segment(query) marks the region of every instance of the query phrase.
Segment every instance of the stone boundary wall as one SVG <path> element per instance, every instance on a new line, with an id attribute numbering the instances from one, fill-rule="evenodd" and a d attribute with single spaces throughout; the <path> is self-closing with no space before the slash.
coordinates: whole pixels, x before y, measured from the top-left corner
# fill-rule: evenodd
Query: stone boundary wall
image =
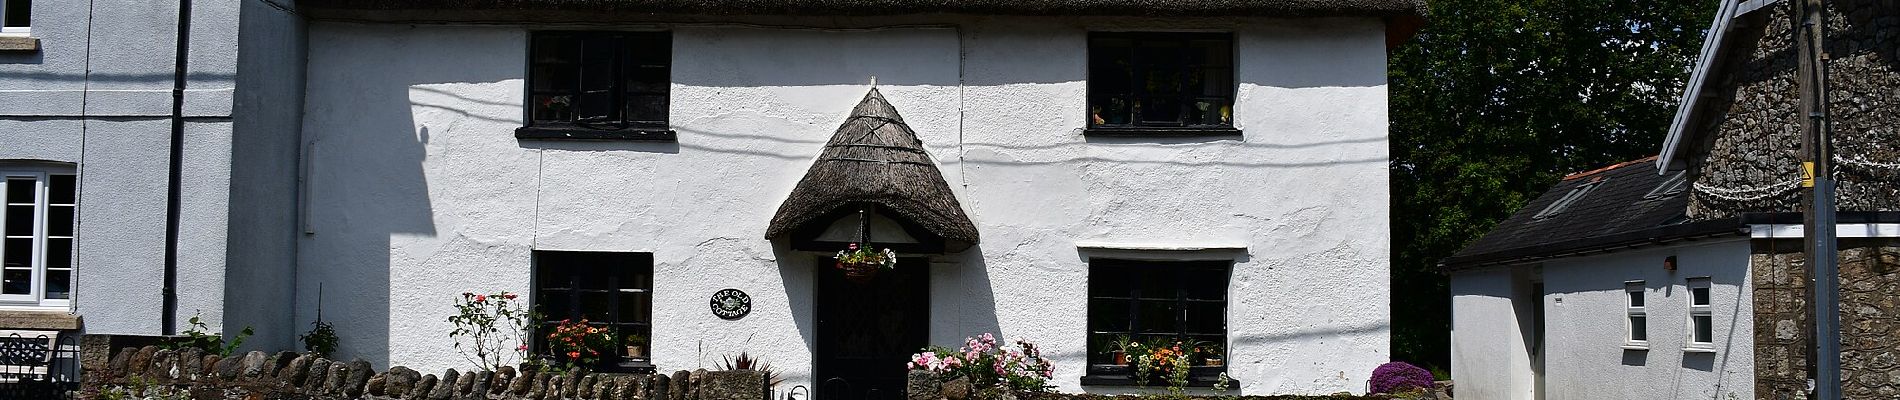
<path id="1" fill-rule="evenodd" d="M 1840 304 L 1843 394 L 1847 398 L 1900 398 L 1900 340 L 1894 340 L 1895 332 L 1900 332 L 1900 239 L 1845 239 L 1840 242 Z M 1804 399 L 1808 397 L 1807 383 L 1814 365 L 1811 361 L 1814 335 L 1810 280 L 1803 244 L 1800 240 L 1756 240 L 1751 258 L 1755 330 L 1754 344 L 1756 397 L 1762 399 Z"/>
<path id="2" fill-rule="evenodd" d="M 271 354 L 255 351 L 226 358 L 197 349 L 165 350 L 150 345 L 142 348 L 125 347 L 114 354 L 103 368 L 89 370 L 80 398 L 90 399 L 106 397 L 103 393 L 116 391 L 141 398 L 163 392 L 188 394 L 189 399 L 294 399 L 327 400 L 360 399 L 403 400 L 769 400 L 766 374 L 758 371 L 679 371 L 670 375 L 590 373 L 577 369 L 545 372 L 504 367 L 491 371 L 460 372 L 450 368 L 440 375 L 423 373 L 401 366 L 377 373 L 367 361 L 333 361 L 311 354 L 288 352 Z"/>
<path id="3" fill-rule="evenodd" d="M 1077 394 L 1048 392 L 1030 393 L 1010 393 L 984 389 L 973 385 L 968 379 L 961 377 L 949 380 L 942 379 L 939 373 L 913 369 L 907 377 L 905 399 L 910 400 L 1141 400 L 1158 398 L 1154 396 L 1133 397 L 1120 395 L 1083 393 Z M 1267 396 L 1249 395 L 1245 396 L 1211 392 L 1196 388 L 1194 393 L 1209 393 L 1205 395 L 1197 394 L 1187 395 L 1177 400 L 1377 400 L 1394 399 L 1398 397 L 1383 394 L 1355 395 L 1344 393 L 1316 396 L 1288 395 L 1275 395 Z M 1452 400 L 1450 383 L 1442 383 L 1438 388 L 1417 399 L 1426 400 Z M 1166 393 L 1164 386 L 1150 386 L 1148 393 Z"/>

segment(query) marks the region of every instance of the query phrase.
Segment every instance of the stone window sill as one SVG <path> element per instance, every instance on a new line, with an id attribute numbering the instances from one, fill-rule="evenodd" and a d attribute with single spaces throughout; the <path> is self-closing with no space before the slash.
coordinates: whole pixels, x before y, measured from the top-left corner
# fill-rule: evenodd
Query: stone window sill
<path id="1" fill-rule="evenodd" d="M 60 311 L 36 311 L 0 310 L 0 329 L 53 330 L 75 330 L 80 328 L 82 320 L 79 316 Z"/>
<path id="2" fill-rule="evenodd" d="M 1089 365 L 1085 375 L 1080 378 L 1080 384 L 1084 386 L 1139 386 L 1128 366 L 1110 365 Z M 1225 372 L 1225 368 L 1217 366 L 1194 366 L 1190 371 L 1187 387 L 1204 388 L 1212 388 L 1219 380 L 1219 375 Z M 1168 383 L 1164 377 L 1152 377 L 1147 386 L 1156 387 L 1166 387 Z M 1230 377 L 1228 387 L 1239 388 L 1240 382 Z"/>
<path id="3" fill-rule="evenodd" d="M 38 37 L 24 36 L 0 36 L 0 52 L 12 53 L 13 52 L 23 52 L 27 53 L 38 52 L 40 49 L 40 41 Z"/>
<path id="4" fill-rule="evenodd" d="M 1631 344 L 1621 345 L 1621 349 L 1625 350 L 1634 351 L 1648 351 L 1651 349 L 1646 345 Z"/>
<path id="5" fill-rule="evenodd" d="M 660 129 L 639 129 L 607 130 L 591 129 L 572 127 L 523 127 L 515 129 L 515 137 L 520 140 L 571 141 L 626 141 L 649 142 L 677 142 L 677 136 L 676 131 Z"/>
<path id="6" fill-rule="evenodd" d="M 1703 347 L 1685 347 L 1683 350 L 1684 353 L 1711 354 L 1717 353 L 1717 350 L 1713 348 Z"/>
<path id="7" fill-rule="evenodd" d="M 1083 132 L 1085 136 L 1108 137 L 1235 137 L 1242 136 L 1242 131 L 1232 127 L 1209 126 L 1205 127 L 1086 127 Z"/>

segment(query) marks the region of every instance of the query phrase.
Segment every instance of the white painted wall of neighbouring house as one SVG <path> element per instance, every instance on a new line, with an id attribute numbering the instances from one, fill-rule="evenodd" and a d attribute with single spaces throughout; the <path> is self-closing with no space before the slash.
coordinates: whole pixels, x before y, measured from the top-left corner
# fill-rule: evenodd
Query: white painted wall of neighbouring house
<path id="1" fill-rule="evenodd" d="M 1747 240 L 1734 239 L 1717 242 L 1693 242 L 1683 245 L 1546 261 L 1544 270 L 1550 357 L 1546 364 L 1548 399 L 1753 399 L 1753 309 L 1748 265 L 1750 249 Z M 1689 338 L 1689 279 L 1702 277 L 1710 278 L 1713 352 L 1685 351 Z M 1623 349 L 1627 297 L 1624 281 L 1644 280 L 1649 339 L 1647 351 Z M 1673 272 L 1664 269 L 1663 260 L 1675 255 L 1679 269 Z"/>
<path id="2" fill-rule="evenodd" d="M 77 164 L 79 191 L 72 306 L 65 308 L 27 307 L 15 310 L 70 312 L 82 316 L 84 333 L 152 335 L 163 333 L 162 296 L 165 256 L 172 94 L 180 2 L 99 1 L 80 7 L 64 1 L 31 1 L 32 36 L 41 43 L 38 51 L 0 53 L 0 162 L 49 162 Z M 238 2 L 192 1 L 183 106 L 184 131 L 178 241 L 177 318 L 173 328 L 184 330 L 191 315 L 200 314 L 212 333 L 224 328 L 226 253 L 250 251 L 229 248 L 233 125 L 240 117 L 233 114 L 240 5 L 254 5 L 262 0 Z M 251 341 L 274 347 L 288 332 L 276 331 L 270 337 Z M 288 262 L 272 265 L 247 267 L 288 269 Z M 271 303 L 244 305 L 272 309 Z M 254 320 L 228 321 L 247 326 Z M 288 174 L 271 179 L 295 179 Z"/>
<path id="3" fill-rule="evenodd" d="M 1454 272 L 1450 280 L 1453 306 L 1451 372 L 1458 398 L 1489 400 L 1528 399 L 1534 395 L 1535 383 L 1531 354 L 1533 348 L 1530 307 L 1537 303 L 1535 295 L 1531 294 L 1531 266 L 1513 266 Z"/>
<path id="4" fill-rule="evenodd" d="M 875 76 L 879 89 L 917 133 L 984 237 L 970 250 L 933 259 L 930 341 L 950 346 L 983 331 L 1040 342 L 1058 366 L 1055 384 L 1064 391 L 1121 392 L 1129 388 L 1079 387 L 1085 354 L 1087 256 L 1077 242 L 1247 246 L 1234 267 L 1229 298 L 1230 371 L 1248 394 L 1362 392 L 1371 369 L 1387 360 L 1389 265 L 1384 29 L 1377 19 L 1200 21 L 1186 27 L 1236 31 L 1238 87 L 1235 125 L 1247 132 L 1240 140 L 1084 138 L 1087 36 L 1089 30 L 1181 29 L 1182 21 L 944 17 L 921 27 L 832 31 L 703 25 L 674 26 L 671 121 L 678 143 L 588 143 L 519 141 L 512 134 L 521 122 L 528 27 L 312 23 L 302 133 L 311 141 L 308 197 L 312 230 L 299 244 L 297 321 L 314 318 L 316 285 L 325 285 L 324 312 L 343 337 L 341 356 L 428 369 L 466 366 L 447 338 L 452 297 L 465 291 L 527 291 L 533 250 L 640 251 L 655 255 L 654 356 L 662 369 L 710 367 L 720 356 L 744 350 L 768 356 L 792 385 L 811 385 L 812 254 L 796 253 L 761 237 L 771 215 Z M 706 310 L 706 296 L 728 286 L 753 295 L 753 314 L 737 321 L 720 320 Z"/>
<path id="5" fill-rule="evenodd" d="M 1452 281 L 1454 297 L 1453 374 L 1460 399 L 1523 399 L 1535 391 L 1529 351 L 1528 306 L 1545 308 L 1543 390 L 1545 399 L 1706 399 L 1753 398 L 1753 307 L 1748 272 L 1749 245 L 1745 240 L 1709 241 L 1542 261 L 1541 268 L 1527 266 L 1453 273 Z M 1710 278 L 1713 331 L 1713 352 L 1686 351 L 1689 336 L 1689 278 Z M 1646 292 L 1647 350 L 1626 349 L 1627 281 L 1643 281 Z M 1540 279 L 1546 287 L 1543 294 L 1528 293 L 1528 283 Z M 1663 268 L 1665 257 L 1677 256 L 1678 269 L 1672 272 Z"/>

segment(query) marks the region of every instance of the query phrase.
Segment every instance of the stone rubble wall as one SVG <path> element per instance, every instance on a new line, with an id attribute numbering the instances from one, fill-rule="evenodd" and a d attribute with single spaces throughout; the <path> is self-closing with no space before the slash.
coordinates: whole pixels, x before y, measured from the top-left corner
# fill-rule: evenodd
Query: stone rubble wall
<path id="1" fill-rule="evenodd" d="M 1845 239 L 1840 248 L 1840 301 L 1843 394 L 1847 399 L 1900 398 L 1900 340 L 1894 340 L 1896 332 L 1900 332 L 1900 239 Z M 1813 331 L 1810 280 L 1802 243 L 1797 240 L 1756 240 L 1751 258 L 1755 319 L 1756 398 L 1765 399 L 1805 399 L 1812 366 Z"/>
<path id="2" fill-rule="evenodd" d="M 252 352 L 225 358 L 196 349 L 166 350 L 151 346 L 140 348 L 125 347 L 114 354 L 102 369 L 89 370 L 81 398 L 92 399 L 109 390 L 130 391 L 136 397 L 167 391 L 188 393 L 191 399 L 428 400 L 769 400 L 766 373 L 755 371 L 678 371 L 672 374 L 636 374 L 590 373 L 577 369 L 547 372 L 504 367 L 491 371 L 460 372 L 450 368 L 440 375 L 426 374 L 401 366 L 377 373 L 367 361 L 332 361 L 312 354 Z"/>
<path id="3" fill-rule="evenodd" d="M 1691 190 L 1688 213 L 1693 220 L 1731 218 L 1745 212 L 1798 212 L 1802 193 L 1785 183 L 1800 178 L 1801 122 L 1798 110 L 1800 95 L 1795 78 L 1797 54 L 1792 46 L 1790 11 L 1783 1 L 1737 21 L 1729 45 L 1733 49 L 1712 74 L 1715 80 L 1698 131 L 1704 132 L 1699 143 L 1683 143 L 1693 151 L 1687 165 L 1694 183 L 1718 190 Z M 1900 210 L 1900 2 L 1889 0 L 1838 0 L 1826 2 L 1828 97 L 1835 151 L 1842 161 L 1837 163 L 1839 209 L 1846 211 L 1877 211 Z"/>

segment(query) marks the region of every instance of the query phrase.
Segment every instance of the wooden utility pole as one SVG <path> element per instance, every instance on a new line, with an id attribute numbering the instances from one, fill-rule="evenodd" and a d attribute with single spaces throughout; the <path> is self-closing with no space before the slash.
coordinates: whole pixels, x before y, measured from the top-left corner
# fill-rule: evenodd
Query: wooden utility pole
<path id="1" fill-rule="evenodd" d="M 1805 187 L 1809 188 L 1806 199 L 1808 209 L 1804 217 L 1807 264 L 1812 267 L 1815 339 L 1815 398 L 1822 400 L 1841 400 L 1839 316 L 1839 279 L 1835 216 L 1835 183 L 1832 178 L 1831 132 L 1827 112 L 1826 83 L 1826 60 L 1821 43 L 1825 35 L 1822 0 L 1792 0 L 1795 44 L 1797 48 L 1799 68 L 1797 76 L 1801 102 L 1800 111 L 1803 133 Z"/>

